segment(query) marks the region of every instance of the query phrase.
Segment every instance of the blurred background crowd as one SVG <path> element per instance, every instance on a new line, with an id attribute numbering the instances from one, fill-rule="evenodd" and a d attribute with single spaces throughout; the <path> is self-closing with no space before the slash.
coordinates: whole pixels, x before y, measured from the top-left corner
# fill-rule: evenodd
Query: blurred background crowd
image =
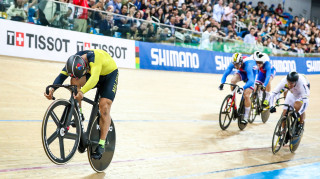
<path id="1" fill-rule="evenodd" d="M 285 12 L 281 4 L 272 5 L 268 7 L 263 1 L 253 4 L 250 2 L 235 0 L 61 0 L 57 1 L 47 0 L 0 0 L 0 16 L 6 19 L 71 30 L 102 35 L 148 42 L 185 43 L 193 43 L 205 49 L 215 42 L 219 41 L 228 42 L 242 41 L 245 43 L 299 54 L 306 53 L 320 53 L 320 32 L 316 24 L 309 19 L 294 17 L 289 13 Z"/>

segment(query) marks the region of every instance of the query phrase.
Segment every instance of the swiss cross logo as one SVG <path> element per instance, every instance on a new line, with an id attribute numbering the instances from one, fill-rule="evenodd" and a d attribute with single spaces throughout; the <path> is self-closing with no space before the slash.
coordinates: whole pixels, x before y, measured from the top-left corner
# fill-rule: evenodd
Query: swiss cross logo
<path id="1" fill-rule="evenodd" d="M 85 42 L 84 45 L 85 50 L 89 50 L 90 48 L 90 43 Z"/>
<path id="2" fill-rule="evenodd" d="M 24 47 L 24 44 L 25 34 L 21 32 L 7 31 L 7 43 L 8 45 L 12 45 Z"/>
<path id="3" fill-rule="evenodd" d="M 16 32 L 16 46 L 20 46 L 23 47 L 24 45 L 24 33 L 18 32 Z"/>

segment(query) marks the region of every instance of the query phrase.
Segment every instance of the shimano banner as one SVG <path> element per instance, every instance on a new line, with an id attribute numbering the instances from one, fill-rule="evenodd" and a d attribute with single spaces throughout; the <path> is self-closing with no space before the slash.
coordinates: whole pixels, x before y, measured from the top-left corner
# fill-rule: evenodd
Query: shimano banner
<path id="1" fill-rule="evenodd" d="M 152 43 L 148 43 L 140 42 L 139 45 L 140 68 L 143 69 L 161 70 L 174 71 L 195 72 L 206 73 L 223 74 L 226 69 L 231 62 L 232 55 L 231 53 L 217 52 L 193 49 Z M 320 74 L 320 58 L 310 57 L 270 57 L 271 63 L 276 69 L 278 75 L 285 75 L 291 71 L 298 71 L 299 73 L 310 74 Z"/>

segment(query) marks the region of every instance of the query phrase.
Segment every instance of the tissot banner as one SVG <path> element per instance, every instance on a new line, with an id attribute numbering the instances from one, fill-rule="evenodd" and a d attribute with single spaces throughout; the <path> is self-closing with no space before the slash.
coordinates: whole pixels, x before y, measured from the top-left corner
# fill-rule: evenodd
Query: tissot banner
<path id="1" fill-rule="evenodd" d="M 0 19 L 0 55 L 16 56 L 21 57 L 39 59 L 57 61 L 66 61 L 69 56 L 76 53 L 77 51 L 89 49 L 102 49 L 108 52 L 115 60 L 118 66 L 118 67 L 131 68 L 136 68 L 135 59 L 135 42 L 131 40 L 122 39 L 84 33 L 42 26 L 31 24 Z"/>

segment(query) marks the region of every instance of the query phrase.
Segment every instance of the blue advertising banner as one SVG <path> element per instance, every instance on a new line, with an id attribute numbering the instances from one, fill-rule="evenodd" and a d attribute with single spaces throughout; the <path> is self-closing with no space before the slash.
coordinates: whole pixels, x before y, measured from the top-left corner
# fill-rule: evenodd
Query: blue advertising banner
<path id="1" fill-rule="evenodd" d="M 144 69 L 159 70 L 174 71 L 193 72 L 206 73 L 223 74 L 232 60 L 232 53 L 217 52 L 202 50 L 193 49 L 160 44 L 140 42 L 139 45 L 140 69 Z M 310 74 L 320 74 L 320 58 L 310 57 L 270 57 L 272 65 L 277 69 L 277 75 L 285 75 L 291 71 L 298 71 L 299 73 Z"/>

